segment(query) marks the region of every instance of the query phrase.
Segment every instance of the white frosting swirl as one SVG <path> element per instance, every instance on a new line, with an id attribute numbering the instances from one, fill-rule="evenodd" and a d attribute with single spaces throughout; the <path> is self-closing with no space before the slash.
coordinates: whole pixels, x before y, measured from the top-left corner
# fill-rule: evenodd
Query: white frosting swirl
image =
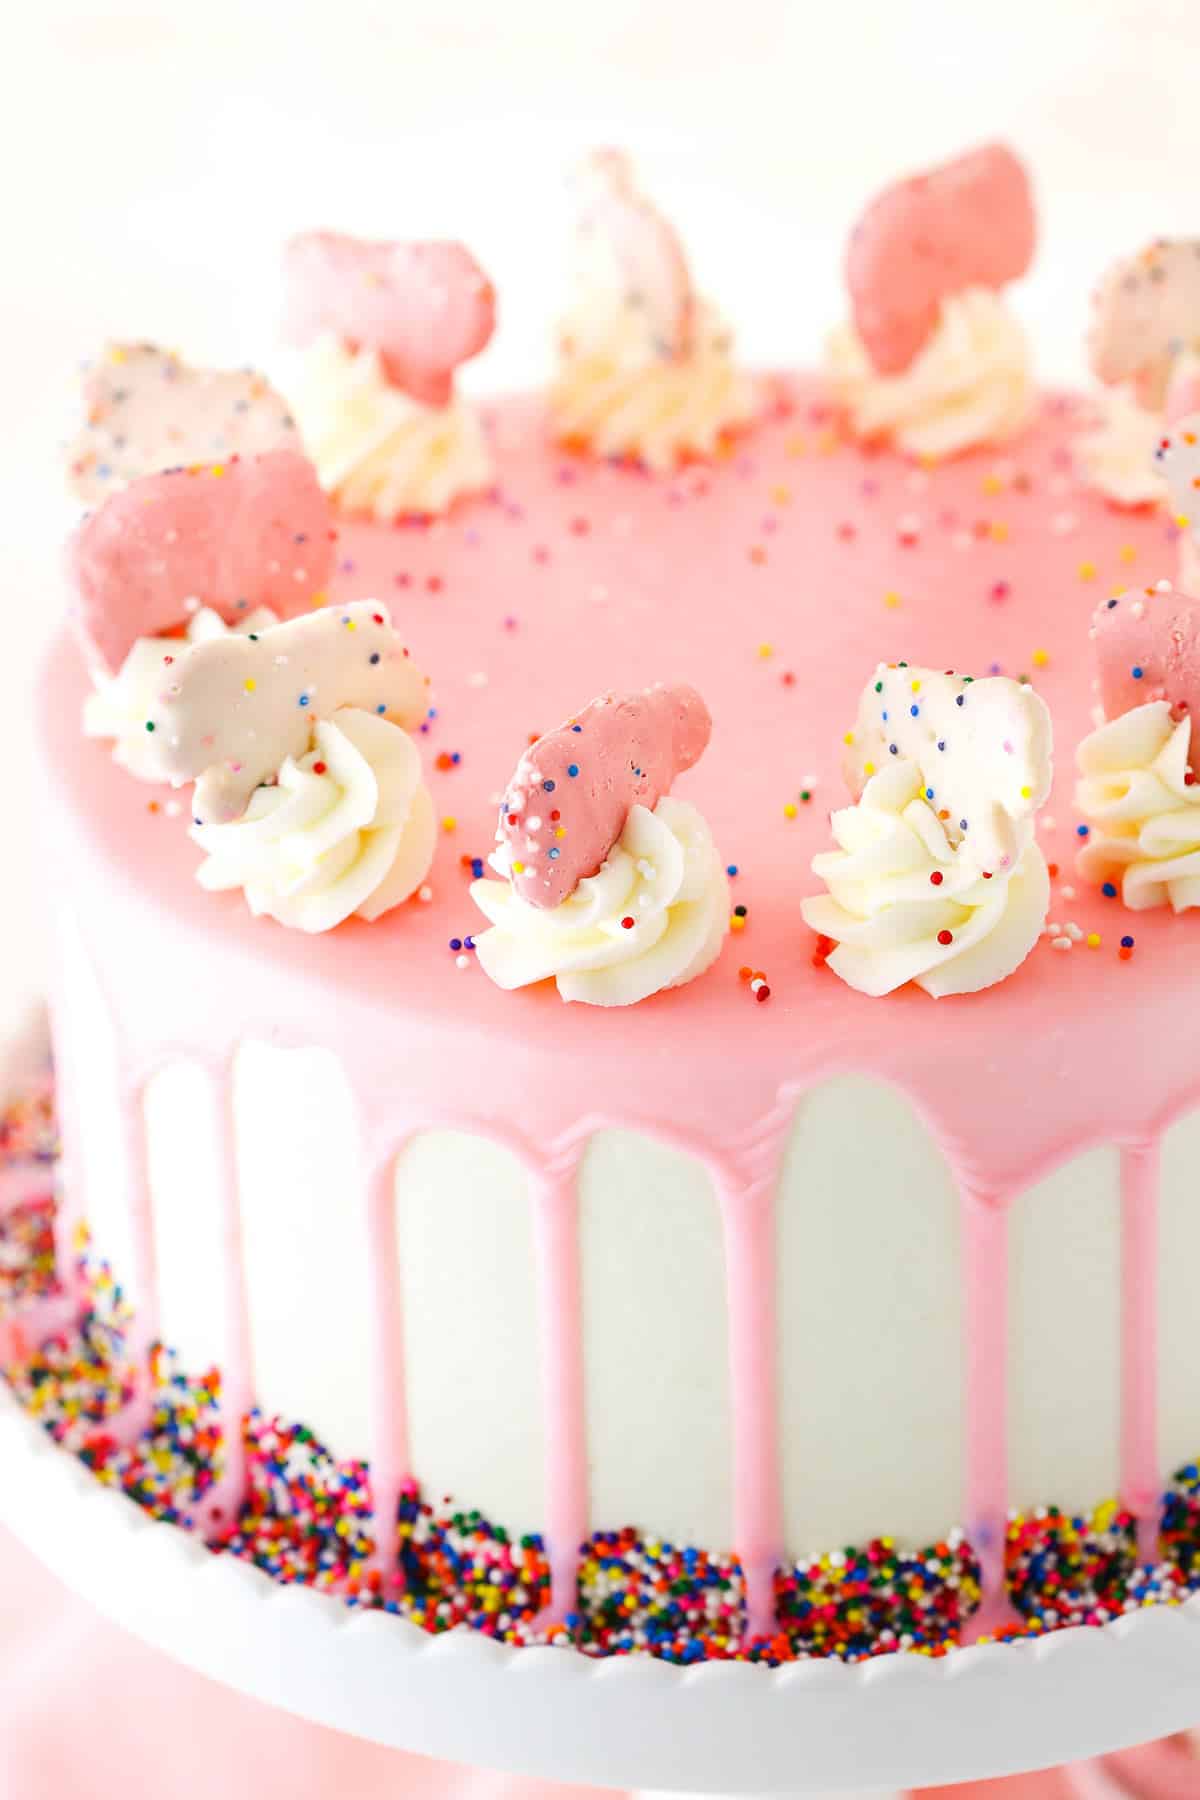
<path id="1" fill-rule="evenodd" d="M 196 876 L 210 892 L 242 888 L 251 911 L 312 934 L 330 929 L 352 914 L 371 921 L 409 897 L 425 877 L 432 859 L 436 832 L 433 808 L 414 742 L 403 729 L 362 709 L 344 708 L 314 725 L 313 748 L 299 760 L 288 759 L 279 771 L 277 784 L 256 788 L 244 816 L 233 823 L 194 826 L 191 835 L 207 855 Z"/>
<path id="2" fill-rule="evenodd" d="M 1098 884 L 1113 882 L 1127 907 L 1141 911 L 1167 903 L 1177 912 L 1200 905 L 1200 784 L 1188 782 L 1191 727 L 1189 719 L 1172 720 L 1169 702 L 1157 701 L 1140 706 L 1095 730 L 1079 745 L 1077 802 L 1093 833 L 1076 858 L 1081 877 Z"/>
<path id="3" fill-rule="evenodd" d="M 865 440 L 886 439 L 913 456 L 940 459 L 974 447 L 1006 441 L 1021 429 L 1031 415 L 1034 393 L 1029 347 L 1024 330 L 1007 309 L 1001 297 L 990 289 L 975 287 L 943 301 L 938 328 L 907 369 L 897 375 L 880 375 L 854 328 L 847 323 L 831 335 L 826 359 L 838 401 L 847 409 L 855 435 Z"/>
<path id="4" fill-rule="evenodd" d="M 657 343 L 637 309 L 606 299 L 582 305 L 563 325 L 560 368 L 549 397 L 557 431 L 565 439 L 585 444 L 593 454 L 606 457 L 636 457 L 656 471 L 669 471 L 686 455 L 712 456 L 723 434 L 749 423 L 758 408 L 757 384 L 734 366 L 731 335 L 709 307 L 695 304 L 691 347 L 677 357 Z"/>
<path id="5" fill-rule="evenodd" d="M 1040 936 L 1049 901 L 1049 875 L 1028 819 L 1017 822 L 1018 847 L 1009 869 L 983 873 L 961 844 L 954 844 L 935 808 L 925 800 L 922 776 L 914 764 L 900 759 L 869 779 L 857 804 L 834 813 L 831 821 L 838 850 L 816 855 L 811 868 L 826 884 L 829 893 L 804 899 L 801 913 L 811 929 L 837 941 L 828 964 L 848 985 L 869 996 L 883 996 L 912 981 L 934 997 L 980 991 L 1006 978 L 1025 960 Z"/>
<path id="6" fill-rule="evenodd" d="M 661 990 L 680 986 L 704 972 L 716 958 L 729 925 L 728 879 L 704 818 L 691 806 L 666 795 L 652 812 L 639 804 L 631 807 L 623 834 L 596 875 L 581 880 L 573 894 L 554 908 L 537 908 L 516 894 L 510 883 L 485 879 L 473 882 L 470 894 L 492 925 L 474 940 L 480 965 L 496 984 L 508 991 L 554 977 L 561 998 L 606 1006 L 634 1004 Z"/>
<path id="7" fill-rule="evenodd" d="M 1076 459 L 1088 485 L 1119 505 L 1133 507 L 1160 502 L 1166 498 L 1166 484 L 1155 464 L 1154 453 L 1164 429 L 1162 413 L 1141 407 L 1132 386 L 1123 384 L 1106 390 L 1098 400 L 1100 415 L 1098 423 L 1080 436 L 1075 445 Z"/>
<path id="8" fill-rule="evenodd" d="M 348 513 L 367 514 L 385 522 L 403 514 L 443 514 L 457 497 L 489 487 L 494 472 L 482 425 L 472 408 L 457 396 L 443 409 L 416 401 L 388 381 L 376 351 L 350 351 L 335 337 L 324 337 L 296 359 L 288 395 L 306 449 L 316 467 L 322 485 Z"/>
<path id="9" fill-rule="evenodd" d="M 185 655 L 191 645 L 226 635 L 230 630 L 246 636 L 278 624 L 276 614 L 266 607 L 256 609 L 229 627 L 215 610 L 201 607 L 192 615 L 183 638 L 153 637 L 135 641 L 117 674 L 108 680 L 98 680 L 96 688 L 84 701 L 82 722 L 85 736 L 114 740 L 113 759 L 140 780 L 155 781 L 162 779 L 155 761 L 148 755 L 152 742 L 146 731 L 146 717 L 159 701 L 173 660 Z"/>

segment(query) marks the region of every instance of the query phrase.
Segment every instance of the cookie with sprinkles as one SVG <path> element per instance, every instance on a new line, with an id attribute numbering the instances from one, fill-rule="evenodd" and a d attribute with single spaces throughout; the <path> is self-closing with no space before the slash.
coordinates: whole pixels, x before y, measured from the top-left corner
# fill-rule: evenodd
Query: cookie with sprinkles
<path id="1" fill-rule="evenodd" d="M 274 775 L 288 759 L 307 753 L 316 720 L 329 720 L 342 708 L 361 709 L 409 732 L 419 725 L 428 707 L 428 678 L 418 670 L 382 604 L 368 600 L 316 612 L 250 635 L 231 634 L 192 645 L 170 671 L 144 728 L 153 739 L 157 777 L 177 785 L 195 781 L 192 809 L 196 823 L 228 823 L 241 818 L 254 790 Z"/>
<path id="2" fill-rule="evenodd" d="M 84 370 L 82 383 L 83 425 L 68 446 L 66 460 L 70 490 L 87 504 L 95 504 L 138 478 L 167 469 L 301 447 L 288 405 L 262 375 L 251 369 L 226 371 L 190 368 L 178 355 L 153 344 L 110 342 Z"/>
<path id="3" fill-rule="evenodd" d="M 1076 864 L 1081 877 L 1136 911 L 1168 904 L 1178 913 L 1200 905 L 1200 740 L 1200 602 L 1163 582 L 1108 598 L 1097 610 L 1091 631 L 1104 721 L 1079 744 L 1076 801 L 1084 821 Z"/>
<path id="4" fill-rule="evenodd" d="M 701 695 L 686 685 L 656 687 L 624 697 L 603 695 L 561 727 L 537 740 L 521 759 L 503 798 L 492 865 L 505 880 L 475 880 L 470 893 L 493 927 L 474 939 L 480 965 L 498 986 L 515 989 L 554 977 L 562 999 L 623 1006 L 693 979 L 714 962 L 729 926 L 729 878 L 705 822 L 696 809 L 670 796 L 673 781 L 698 761 L 711 735 L 711 718 Z"/>
<path id="5" fill-rule="evenodd" d="M 66 570 L 73 596 L 72 621 L 91 669 L 102 676 L 115 675 L 136 640 L 179 630 L 200 606 L 209 607 L 229 624 L 259 605 L 285 619 L 318 603 L 333 568 L 333 535 L 330 509 L 310 463 L 294 450 L 277 450 L 265 454 L 145 476 L 112 496 L 82 522 L 66 545 Z"/>
<path id="6" fill-rule="evenodd" d="M 1021 160 L 1004 144 L 991 144 L 892 186 L 873 200 L 853 231 L 847 253 L 846 276 L 857 332 L 879 374 L 894 375 L 909 367 L 936 330 L 943 301 L 972 289 L 998 290 L 1027 272 L 1035 247 L 1036 223 L 1029 179 Z"/>
<path id="7" fill-rule="evenodd" d="M 879 665 L 861 700 L 856 725 L 846 736 L 845 773 L 856 804 L 831 815 L 836 850 L 816 855 L 811 867 L 828 891 L 804 900 L 801 913 L 811 929 L 833 946 L 825 961 L 849 985 L 871 996 L 884 996 L 912 981 L 933 996 L 976 992 L 1010 976 L 1029 954 L 1041 933 L 1049 902 L 1049 870 L 1034 837 L 1034 816 L 1049 794 L 1052 776 L 1052 736 L 1048 708 L 1029 686 L 1001 676 L 982 680 L 903 664 Z"/>
<path id="8" fill-rule="evenodd" d="M 1177 380 L 1193 380 L 1200 343 L 1200 239 L 1162 239 L 1157 239 L 1135 255 L 1119 260 L 1105 273 L 1093 296 L 1088 348 L 1092 371 L 1106 384 L 1131 383 L 1142 406 L 1178 418 L 1184 403 L 1181 391 L 1172 401 L 1171 390 Z"/>
<path id="9" fill-rule="evenodd" d="M 495 325 L 495 292 L 486 274 L 464 246 L 453 242 L 375 242 L 332 232 L 311 232 L 295 237 L 286 248 L 284 271 L 285 295 L 284 339 L 295 346 L 307 346 L 328 334 L 353 351 L 365 349 L 376 352 L 390 383 L 426 406 L 445 407 L 452 395 L 454 370 L 486 347 Z"/>
<path id="10" fill-rule="evenodd" d="M 631 808 L 637 803 L 652 810 L 678 776 L 698 762 L 711 736 L 711 719 L 702 697 L 690 686 L 660 686 L 629 696 L 602 695 L 556 730 L 542 736 L 522 755 L 502 801 L 497 833 L 499 852 L 492 862 L 513 878 L 517 892 L 533 907 L 554 908 L 575 891 L 580 880 L 596 873 L 621 835 Z"/>

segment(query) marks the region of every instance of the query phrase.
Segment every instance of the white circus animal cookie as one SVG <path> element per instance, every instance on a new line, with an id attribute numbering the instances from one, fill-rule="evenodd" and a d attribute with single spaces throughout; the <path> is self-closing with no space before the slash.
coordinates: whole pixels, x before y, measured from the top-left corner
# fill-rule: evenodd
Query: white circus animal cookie
<path id="1" fill-rule="evenodd" d="M 194 645 L 180 659 L 174 680 L 164 687 L 146 719 L 145 731 L 154 738 L 156 776 L 177 785 L 195 781 L 192 812 L 196 824 L 228 823 L 243 816 L 254 790 L 274 777 L 288 759 L 300 759 L 309 750 L 315 719 L 329 719 L 342 708 L 356 708 L 411 731 L 424 719 L 428 704 L 428 679 L 415 666 L 382 605 L 370 600 L 326 608 L 255 634 L 227 636 Z"/>
<path id="2" fill-rule="evenodd" d="M 815 857 L 813 867 L 828 892 L 804 901 L 802 911 L 809 926 L 834 944 L 828 965 L 848 984 L 867 994 L 884 995 L 912 981 L 934 995 L 979 991 L 1010 975 L 1033 949 L 1044 921 L 1049 895 L 1047 867 L 1034 838 L 1034 816 L 1048 795 L 1052 774 L 1052 741 L 1049 711 L 1034 690 L 1003 677 L 981 680 L 899 664 L 880 666 L 864 692 L 855 729 L 847 734 L 846 778 L 856 803 L 831 817 L 837 850 Z"/>
<path id="3" fill-rule="evenodd" d="M 260 374 L 250 369 L 222 371 L 190 368 L 174 353 L 149 343 L 109 343 L 86 369 L 83 378 L 84 423 L 67 451 L 68 480 L 73 494 L 92 505 L 136 479 L 167 469 L 301 447 L 288 405 Z"/>

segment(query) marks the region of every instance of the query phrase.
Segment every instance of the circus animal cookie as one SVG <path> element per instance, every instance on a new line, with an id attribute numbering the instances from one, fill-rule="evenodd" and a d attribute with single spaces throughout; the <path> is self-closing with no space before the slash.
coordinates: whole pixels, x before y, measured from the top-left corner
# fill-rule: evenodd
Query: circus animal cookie
<path id="1" fill-rule="evenodd" d="M 475 939 L 479 962 L 497 986 L 511 989 L 554 978 L 562 998 L 609 1006 L 629 1004 L 692 980 L 714 962 L 728 927 L 729 898 L 726 872 L 700 812 L 668 793 L 674 778 L 697 762 L 708 742 L 712 724 L 705 703 L 691 687 L 658 687 L 622 698 L 604 695 L 567 724 L 538 740 L 519 762 L 504 798 L 492 865 L 505 880 L 476 880 L 470 892 L 492 927 Z"/>
<path id="2" fill-rule="evenodd" d="M 1108 270 L 1094 294 L 1088 345 L 1091 369 L 1103 384 L 1097 424 L 1078 439 L 1078 462 L 1089 484 L 1120 505 L 1154 504 L 1165 497 L 1161 470 L 1153 456 L 1164 429 L 1200 407 L 1200 240 L 1157 240 L 1137 255 L 1123 259 Z"/>
<path id="3" fill-rule="evenodd" d="M 829 375 L 856 437 L 890 441 L 915 456 L 938 458 L 1012 437 L 1028 421 L 1034 397 L 1026 336 L 1000 299 L 1000 289 L 1026 272 L 1035 248 L 1035 217 L 1025 168 L 1007 147 L 993 144 L 887 190 L 870 205 L 851 236 L 845 267 L 853 320 L 830 336 Z"/>
<path id="4" fill-rule="evenodd" d="M 329 508 L 310 464 L 295 451 L 275 451 L 260 456 L 146 476 L 115 495 L 82 521 L 67 546 L 67 573 L 74 595 L 73 621 L 93 673 L 111 677 L 137 639 L 179 629 L 202 604 L 232 623 L 254 607 L 265 606 L 283 618 L 310 607 L 324 589 L 332 569 L 333 547 Z"/>
<path id="5" fill-rule="evenodd" d="M 157 781 L 159 761 L 154 735 L 146 732 L 146 719 L 156 700 L 174 678 L 173 673 L 190 646 L 233 631 L 243 634 L 260 633 L 280 622 L 268 608 L 256 608 L 229 627 L 217 612 L 204 606 L 193 613 L 181 638 L 148 637 L 135 641 L 116 675 L 98 680 L 94 690 L 83 703 L 83 730 L 88 737 L 113 740 L 113 759 L 138 779 Z"/>
<path id="6" fill-rule="evenodd" d="M 1159 239 L 1138 254 L 1118 262 L 1106 273 L 1094 294 L 1088 354 L 1094 374 L 1105 384 L 1130 383 L 1141 407 L 1177 419 L 1187 402 L 1184 390 L 1195 393 L 1196 356 L 1200 349 L 1200 239 L 1178 240 Z M 1170 390 L 1177 380 L 1182 386 L 1173 399 Z"/>
<path id="7" fill-rule="evenodd" d="M 422 722 L 428 707 L 428 680 L 415 667 L 382 606 L 370 600 L 322 610 L 259 633 L 212 638 L 187 650 L 146 716 L 145 731 L 154 738 L 154 774 L 177 785 L 194 781 L 192 816 L 199 826 L 230 823 L 243 817 L 256 788 L 273 778 L 289 759 L 301 759 L 310 750 L 314 719 L 331 720 L 342 708 L 356 708 L 409 731 Z"/>
<path id="8" fill-rule="evenodd" d="M 1172 514 L 1180 530 L 1178 575 L 1180 584 L 1187 592 L 1200 593 L 1200 412 L 1181 419 L 1165 432 L 1160 430 L 1154 450 L 1155 467 L 1165 486 Z"/>
<path id="9" fill-rule="evenodd" d="M 1081 877 L 1119 895 L 1135 911 L 1169 903 L 1176 912 L 1200 905 L 1200 786 L 1194 774 L 1200 755 L 1200 603 L 1163 582 L 1149 589 L 1130 591 L 1101 603 L 1093 627 L 1104 721 L 1079 745 L 1077 803 L 1091 830 L 1077 859 Z"/>
<path id="10" fill-rule="evenodd" d="M 1049 792 L 1052 770 L 1051 727 L 1047 706 L 1032 689 L 1008 678 L 973 679 L 900 664 L 880 665 L 864 692 L 855 729 L 847 735 L 846 776 L 855 804 L 831 816 L 837 850 L 817 855 L 811 866 L 829 892 L 803 901 L 803 917 L 812 929 L 835 943 L 828 964 L 849 986 L 876 997 L 912 981 L 936 997 L 985 989 L 1011 975 L 1031 952 L 1042 929 L 1049 898 L 1049 872 L 1034 837 L 1034 818 Z"/>
<path id="11" fill-rule="evenodd" d="M 84 424 L 68 448 L 67 461 L 70 490 L 87 504 L 95 504 L 135 479 L 167 469 L 286 449 L 300 449 L 298 435 L 287 405 L 261 375 L 251 370 L 217 371 L 190 368 L 175 354 L 151 344 L 110 343 L 84 371 L 82 390 Z"/>
<path id="12" fill-rule="evenodd" d="M 345 510 L 386 520 L 405 514 L 444 513 L 457 496 L 487 487 L 492 477 L 491 462 L 479 419 L 454 392 L 455 369 L 486 346 L 495 326 L 495 294 L 490 282 L 466 249 L 457 243 L 372 243 L 332 233 L 311 233 L 292 239 L 285 256 L 285 339 L 301 350 L 290 385 L 296 416 L 323 483 Z"/>
<path id="13" fill-rule="evenodd" d="M 686 256 L 673 226 L 637 191 L 628 157 L 612 149 L 591 155 L 579 172 L 574 295 L 560 334 L 560 363 L 550 402 L 559 436 L 600 456 L 636 459 L 656 470 L 668 470 L 684 457 L 713 455 L 725 435 L 750 422 L 756 409 L 755 385 L 734 367 L 731 336 L 709 306 L 695 295 Z"/>

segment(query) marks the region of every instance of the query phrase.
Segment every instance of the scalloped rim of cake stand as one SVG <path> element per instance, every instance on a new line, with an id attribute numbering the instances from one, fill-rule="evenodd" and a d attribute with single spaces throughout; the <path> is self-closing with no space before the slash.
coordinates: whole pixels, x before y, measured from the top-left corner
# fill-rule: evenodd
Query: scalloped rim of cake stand
<path id="1" fill-rule="evenodd" d="M 711 1663 L 683 1669 L 648 1657 L 587 1658 L 567 1649 L 503 1647 L 464 1627 L 435 1638 L 396 1616 L 351 1609 L 335 1596 L 279 1584 L 242 1560 L 213 1554 L 181 1528 L 155 1520 L 129 1498 L 99 1483 L 73 1455 L 57 1446 L 0 1381 L 0 1518 L 55 1574 L 107 1617 L 189 1667 L 259 1699 L 316 1722 L 391 1747 L 524 1775 L 618 1787 L 763 1793 L 927 1785 L 1049 1766 L 1193 1726 L 1200 1717 L 1200 1595 L 1177 1607 L 1149 1607 L 1102 1628 L 1068 1629 L 1025 1643 L 967 1648 L 941 1659 L 899 1654 L 852 1666 L 820 1659 L 779 1668 Z"/>

